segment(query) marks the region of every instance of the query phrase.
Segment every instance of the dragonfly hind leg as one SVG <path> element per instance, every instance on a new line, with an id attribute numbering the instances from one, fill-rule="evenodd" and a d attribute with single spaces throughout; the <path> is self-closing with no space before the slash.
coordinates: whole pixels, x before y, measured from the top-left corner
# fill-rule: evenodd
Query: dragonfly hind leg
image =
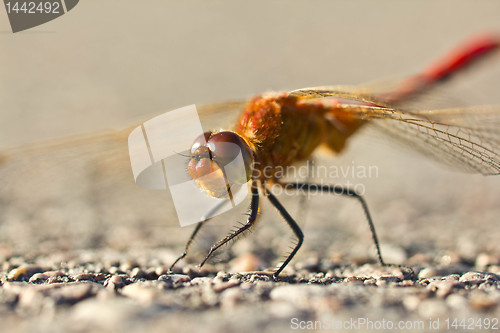
<path id="1" fill-rule="evenodd" d="M 378 239 L 373 222 L 372 218 L 365 200 L 362 195 L 351 189 L 337 185 L 324 185 L 305 183 L 279 183 L 286 188 L 293 189 L 300 191 L 315 192 L 323 192 L 348 196 L 357 199 L 361 204 L 367 219 L 371 233 L 376 249 L 379 263 L 383 266 L 393 266 L 385 263 L 382 257 Z"/>
<path id="2" fill-rule="evenodd" d="M 373 221 L 367 205 L 362 195 L 351 189 L 337 185 L 324 185 L 304 183 L 280 183 L 282 186 L 297 190 L 304 190 L 310 192 L 317 192 L 317 191 L 348 196 L 357 199 L 361 204 L 367 219 L 370 229 L 373 241 L 376 248 L 378 260 L 381 265 L 387 267 L 396 267 L 400 268 L 403 274 L 404 278 L 414 279 L 416 275 L 414 271 L 411 267 L 393 264 L 388 264 L 383 260 L 378 239 Z"/>

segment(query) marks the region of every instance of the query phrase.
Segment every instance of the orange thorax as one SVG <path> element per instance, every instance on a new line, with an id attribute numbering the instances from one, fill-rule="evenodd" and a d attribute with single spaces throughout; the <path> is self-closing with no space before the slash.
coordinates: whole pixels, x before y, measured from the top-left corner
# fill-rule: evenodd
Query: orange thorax
<path id="1" fill-rule="evenodd" d="M 335 152 L 340 152 L 344 147 L 347 139 L 358 129 L 363 125 L 364 121 L 347 112 L 348 109 L 302 102 L 296 96 L 275 93 L 258 96 L 252 99 L 240 118 L 235 131 L 249 142 L 255 153 L 255 167 L 261 171 L 262 178 L 279 178 L 278 174 L 282 169 L 294 163 L 308 158 L 317 147 L 323 143 Z"/>

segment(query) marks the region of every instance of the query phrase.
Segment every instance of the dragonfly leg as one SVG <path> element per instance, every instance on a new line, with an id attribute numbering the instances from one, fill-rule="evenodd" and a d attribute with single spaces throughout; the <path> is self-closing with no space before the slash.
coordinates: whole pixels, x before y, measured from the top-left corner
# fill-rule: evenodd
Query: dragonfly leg
<path id="1" fill-rule="evenodd" d="M 277 209 L 280 214 L 288 224 L 291 228 L 295 234 L 298 240 L 297 244 L 295 246 L 292 251 L 278 269 L 274 272 L 273 277 L 276 280 L 278 276 L 281 272 L 287 265 L 295 255 L 297 253 L 303 242 L 304 236 L 302 231 L 299 226 L 286 210 L 272 193 L 264 185 L 264 190 L 267 197 L 275 208 Z"/>
<path id="2" fill-rule="evenodd" d="M 185 246 L 184 251 L 173 263 L 168 270 L 168 273 L 172 273 L 173 271 L 174 266 L 187 255 L 188 250 L 194 239 L 203 225 L 206 221 L 202 221 L 204 222 L 199 222 L 188 240 Z"/>
<path id="3" fill-rule="evenodd" d="M 199 222 L 188 240 L 185 246 L 184 252 L 176 259 L 170 267 L 168 271 L 170 273 L 172 273 L 173 267 L 181 260 L 186 256 L 190 246 L 203 225 L 205 223 L 213 217 L 215 213 L 227 203 L 227 201 L 222 201 L 214 207 L 205 215 L 201 218 L 201 222 Z"/>
<path id="4" fill-rule="evenodd" d="M 241 227 L 220 240 L 211 247 L 205 259 L 201 262 L 200 267 L 204 265 L 206 262 L 216 250 L 236 237 L 249 229 L 253 225 L 256 220 L 258 212 L 259 200 L 258 188 L 256 185 L 255 181 L 253 181 L 252 186 L 252 197 L 250 205 L 250 212 L 247 219 L 247 222 L 241 226 Z"/>
<path id="5" fill-rule="evenodd" d="M 317 192 L 317 191 L 348 196 L 357 199 L 360 203 L 363 209 L 367 219 L 371 233 L 376 249 L 379 263 L 384 266 L 393 266 L 385 263 L 382 257 L 378 239 L 375 229 L 374 224 L 369 211 L 367 204 L 362 195 L 351 189 L 337 185 L 324 185 L 304 183 L 282 183 L 281 185 L 289 188 L 302 191 L 303 190 L 310 192 Z"/>

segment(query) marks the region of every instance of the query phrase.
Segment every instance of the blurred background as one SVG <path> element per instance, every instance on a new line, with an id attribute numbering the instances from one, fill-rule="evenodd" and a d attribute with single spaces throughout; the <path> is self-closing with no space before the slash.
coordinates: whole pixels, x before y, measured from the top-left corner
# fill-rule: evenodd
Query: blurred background
<path id="1" fill-rule="evenodd" d="M 86 0 L 58 19 L 24 32 L 12 34 L 6 14 L 0 14 L 0 78 L 0 149 L 81 133 L 124 128 L 141 118 L 186 105 L 243 98 L 271 90 L 288 90 L 319 85 L 360 84 L 390 77 L 414 74 L 464 39 L 485 31 L 500 31 L 500 3 L 496 1 L 292 1 L 211 1 L 170 1 Z M 111 248 L 120 251 L 171 247 L 176 255 L 191 229 L 177 227 L 168 193 L 141 190 L 133 184 L 124 140 L 128 132 L 124 130 L 118 138 L 103 137 L 83 142 L 61 139 L 69 145 L 57 149 L 23 152 L 7 160 L 1 169 L 0 236 L 3 257 L 93 248 Z M 376 165 L 378 176 L 362 180 L 381 241 L 387 247 L 396 248 L 390 261 L 405 261 L 415 252 L 443 253 L 454 251 L 472 260 L 481 252 L 498 253 L 500 177 L 486 177 L 454 173 L 407 149 L 402 149 L 386 141 L 360 136 L 345 154 L 336 158 L 319 157 L 321 163 L 340 165 Z M 347 199 L 321 196 L 310 200 L 308 208 L 303 258 L 310 255 L 309 249 L 327 256 L 341 253 L 349 258 L 370 257 L 370 237 L 360 206 Z M 446 97 L 467 103 L 499 103 L 500 73 L 498 63 L 482 67 L 479 73 L 464 78 Z M 267 247 L 289 232 L 276 213 L 265 205 L 259 229 L 235 249 L 241 253 L 252 251 L 265 257 Z M 297 213 L 298 198 L 282 198 L 293 214 Z M 162 260 L 170 263 L 173 255 L 169 251 Z M 263 266 L 274 264 L 275 258 L 269 257 Z M 277 225 L 277 231 L 268 231 L 267 225 Z M 151 257 L 162 254 L 148 252 Z"/>

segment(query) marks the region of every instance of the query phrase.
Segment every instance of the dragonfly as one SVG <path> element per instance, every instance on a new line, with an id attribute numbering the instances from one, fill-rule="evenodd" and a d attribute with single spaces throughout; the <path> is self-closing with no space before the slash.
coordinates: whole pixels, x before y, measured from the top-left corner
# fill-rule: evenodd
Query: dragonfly
<path id="1" fill-rule="evenodd" d="M 250 99 L 210 104 L 198 108 L 201 117 L 207 115 L 225 116 L 230 112 L 239 114 L 235 124 L 226 130 L 214 129 L 193 140 L 193 145 L 187 156 L 187 172 L 206 195 L 216 197 L 228 190 L 226 183 L 216 180 L 206 181 L 206 175 L 213 172 L 224 178 L 224 165 L 233 158 L 234 151 L 226 151 L 224 143 L 236 144 L 242 153 L 245 166 L 242 180 L 249 183 L 251 200 L 246 222 L 213 245 L 199 266 L 203 266 L 219 248 L 242 235 L 253 227 L 258 217 L 261 195 L 269 200 L 295 235 L 297 241 L 286 258 L 272 274 L 277 279 L 299 250 L 304 240 L 304 235 L 299 225 L 271 190 L 271 186 L 281 186 L 298 191 L 321 192 L 350 197 L 359 201 L 366 217 L 376 249 L 378 262 L 385 266 L 389 265 L 383 259 L 373 220 L 364 197 L 353 189 L 337 185 L 314 184 L 307 182 L 286 182 L 279 171 L 286 167 L 308 159 L 322 146 L 337 154 L 347 149 L 349 141 L 366 127 L 371 126 L 379 129 L 393 138 L 430 158 L 462 171 L 487 175 L 500 174 L 500 106 L 487 106 L 434 109 L 412 105 L 412 100 L 446 81 L 464 69 L 472 66 L 498 49 L 500 45 L 500 38 L 490 33 L 468 40 L 418 74 L 400 82 L 390 89 L 376 85 L 354 86 L 328 86 L 299 89 L 287 92 L 269 92 Z M 121 151 L 125 150 L 127 136 L 135 126 L 118 131 L 76 137 L 46 144 L 23 147 L 0 154 L 0 168 L 20 155 L 33 153 L 50 156 L 52 151 L 81 146 L 91 152 L 106 149 L 109 156 L 114 156 L 111 147 Z M 197 223 L 182 253 L 170 266 L 171 273 L 179 261 L 185 258 L 194 240 L 208 220 Z"/>
<path id="2" fill-rule="evenodd" d="M 387 266 L 382 256 L 374 224 L 365 199 L 353 189 L 341 186 L 282 181 L 282 169 L 295 163 L 309 158 L 320 145 L 325 145 L 336 154 L 345 149 L 347 140 L 366 124 L 372 122 L 385 127 L 401 140 L 408 140 L 418 148 L 441 161 L 470 172 L 492 175 L 500 173 L 500 158 L 498 149 L 500 142 L 498 122 L 500 106 L 434 110 L 417 110 L 404 108 L 404 101 L 445 80 L 461 69 L 498 48 L 500 40 L 488 36 L 476 39 L 432 65 L 420 74 L 402 83 L 399 89 L 384 93 L 371 93 L 355 87 L 318 87 L 301 89 L 282 93 L 269 93 L 257 96 L 248 102 L 237 123 L 232 130 L 207 131 L 194 141 L 190 154 L 188 168 L 189 174 L 207 194 L 215 197 L 231 189 L 228 183 L 205 178 L 209 174 L 218 174 L 221 181 L 224 177 L 224 165 L 236 158 L 237 150 L 227 149 L 224 143 L 231 143 L 240 147 L 245 165 L 243 178 L 251 183 L 251 198 L 250 209 L 246 223 L 213 245 L 200 265 L 204 264 L 216 250 L 248 230 L 255 224 L 259 207 L 259 189 L 277 210 L 296 236 L 297 242 L 289 254 L 273 275 L 275 280 L 296 254 L 303 243 L 304 234 L 295 220 L 272 192 L 269 187 L 276 184 L 299 191 L 323 192 L 352 197 L 359 201 L 365 213 L 376 249 L 379 264 Z M 200 222 L 187 242 L 184 253 L 173 263 L 171 268 L 186 255 L 190 245 L 205 222 Z"/>

